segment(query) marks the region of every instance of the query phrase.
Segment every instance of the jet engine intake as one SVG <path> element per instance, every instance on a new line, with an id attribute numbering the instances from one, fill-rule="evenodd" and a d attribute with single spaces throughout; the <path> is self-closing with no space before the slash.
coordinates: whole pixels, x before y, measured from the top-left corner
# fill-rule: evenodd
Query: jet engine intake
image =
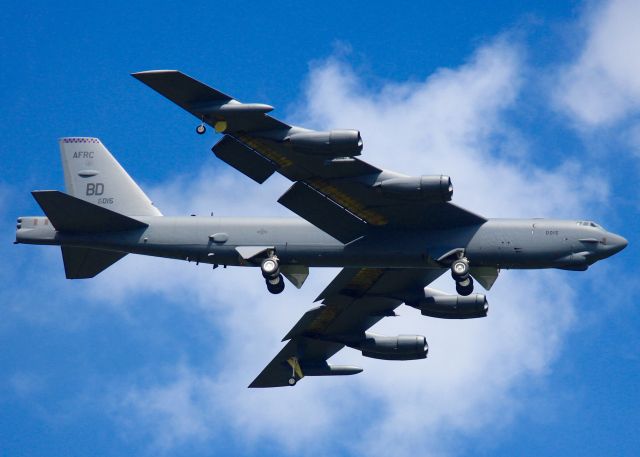
<path id="1" fill-rule="evenodd" d="M 423 359 L 427 357 L 428 349 L 428 345 L 425 337 L 417 335 L 383 336 L 367 333 L 363 341 L 356 347 L 362 351 L 363 356 L 377 359 L 392 360 L 410 360 Z"/>
<path id="2" fill-rule="evenodd" d="M 421 310 L 421 315 L 438 318 L 449 319 L 464 319 L 486 317 L 488 312 L 488 302 L 485 295 L 479 294 L 475 294 L 467 296 L 453 295 L 443 295 L 428 296 L 421 300 L 416 305 L 411 305 Z"/>
<path id="3" fill-rule="evenodd" d="M 449 176 L 441 175 L 425 175 L 413 177 L 402 177 L 390 178 L 377 183 L 373 186 L 380 189 L 383 194 L 393 195 L 405 198 L 423 200 L 436 203 L 450 201 L 453 194 L 453 186 Z"/>
<path id="4" fill-rule="evenodd" d="M 296 151 L 304 154 L 317 155 L 329 158 L 350 157 L 360 155 L 363 148 L 363 142 L 359 130 L 332 130 L 323 132 L 314 131 L 295 133 L 287 137 L 285 141 L 289 142 Z"/>

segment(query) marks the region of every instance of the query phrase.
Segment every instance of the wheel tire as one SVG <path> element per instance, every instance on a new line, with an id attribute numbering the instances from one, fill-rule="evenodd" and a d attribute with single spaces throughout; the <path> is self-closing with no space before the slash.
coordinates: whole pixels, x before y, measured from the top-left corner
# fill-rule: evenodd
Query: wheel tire
<path id="1" fill-rule="evenodd" d="M 277 278 L 271 279 L 265 279 L 268 291 L 273 294 L 278 294 L 282 293 L 285 287 L 285 284 L 282 276 L 280 274 Z M 273 282 L 276 281 L 278 282 Z"/>
<path id="2" fill-rule="evenodd" d="M 295 386 L 297 382 L 297 381 L 294 377 L 290 377 L 292 378 L 289 378 L 288 382 L 289 386 Z"/>
<path id="3" fill-rule="evenodd" d="M 196 127 L 196 133 L 200 135 L 204 134 L 206 131 L 206 126 L 203 124 L 201 124 Z"/>
<path id="4" fill-rule="evenodd" d="M 261 264 L 261 268 L 262 274 L 265 279 L 274 279 L 278 277 L 280 273 L 278 261 L 274 257 L 270 257 L 263 260 Z"/>
<path id="5" fill-rule="evenodd" d="M 456 284 L 456 290 L 458 294 L 462 296 L 466 296 L 470 295 L 473 291 L 474 289 L 474 285 L 473 281 L 471 277 L 468 278 L 468 283 L 464 285 L 458 282 Z"/>
<path id="6" fill-rule="evenodd" d="M 458 281 L 464 279 L 466 279 L 469 275 L 469 262 L 465 259 L 459 259 L 454 261 L 451 265 L 451 271 L 452 277 Z"/>

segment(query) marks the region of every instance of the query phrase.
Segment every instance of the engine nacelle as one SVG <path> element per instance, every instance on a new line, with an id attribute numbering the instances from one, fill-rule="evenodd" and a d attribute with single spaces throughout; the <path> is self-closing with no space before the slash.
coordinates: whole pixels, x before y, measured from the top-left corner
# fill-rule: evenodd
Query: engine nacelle
<path id="1" fill-rule="evenodd" d="M 426 297 L 415 304 L 410 305 L 421 310 L 422 315 L 438 318 L 451 319 L 465 319 L 486 317 L 488 313 L 488 303 L 485 295 L 477 294 L 466 296 L 439 294 Z"/>
<path id="2" fill-rule="evenodd" d="M 284 139 L 298 152 L 306 154 L 318 155 L 329 158 L 346 157 L 351 157 L 360 155 L 363 148 L 363 142 L 359 131 L 355 130 L 332 130 L 321 132 L 314 131 L 295 133 Z"/>
<path id="3" fill-rule="evenodd" d="M 356 347 L 362 351 L 363 356 L 372 358 L 388 360 L 409 360 L 422 359 L 426 358 L 428 351 L 428 345 L 425 337 L 417 335 L 383 336 L 367 333 L 364 340 Z"/>
<path id="4" fill-rule="evenodd" d="M 453 190 L 453 186 L 449 176 L 441 175 L 424 175 L 416 177 L 402 177 L 390 178 L 375 184 L 374 186 L 380 189 L 383 194 L 395 195 L 403 198 L 424 200 L 432 202 L 444 202 L 452 200 Z"/>

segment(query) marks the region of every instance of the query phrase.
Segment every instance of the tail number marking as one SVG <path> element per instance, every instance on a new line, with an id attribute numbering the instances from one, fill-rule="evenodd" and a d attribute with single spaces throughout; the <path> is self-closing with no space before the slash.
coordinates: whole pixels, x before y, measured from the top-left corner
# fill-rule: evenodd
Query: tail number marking
<path id="1" fill-rule="evenodd" d="M 79 158 L 84 159 L 93 159 L 94 157 L 94 151 L 78 151 L 74 152 L 73 157 L 75 159 Z"/>
<path id="2" fill-rule="evenodd" d="M 104 184 L 102 183 L 87 183 L 86 190 L 86 195 L 89 196 L 98 196 L 103 195 L 104 191 Z"/>

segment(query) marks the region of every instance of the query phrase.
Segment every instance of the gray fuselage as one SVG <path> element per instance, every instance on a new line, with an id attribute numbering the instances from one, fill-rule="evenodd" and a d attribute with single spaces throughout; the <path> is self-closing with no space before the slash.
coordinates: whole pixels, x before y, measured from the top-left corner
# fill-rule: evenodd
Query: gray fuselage
<path id="1" fill-rule="evenodd" d="M 453 250 L 462 249 L 473 266 L 489 266 L 506 269 L 513 268 L 555 268 L 583 270 L 596 261 L 611 256 L 626 246 L 626 240 L 591 222 L 543 219 L 490 219 L 482 225 L 443 230 L 397 230 L 387 229 L 371 230 L 364 236 L 348 244 L 343 244 L 304 220 L 298 219 L 194 217 L 137 217 L 149 227 L 133 230 L 87 234 L 56 231 L 45 217 L 20 217 L 16 238 L 16 243 L 58 245 L 84 247 L 223 265 L 244 266 L 255 266 L 260 263 L 239 255 L 243 247 L 268 247 L 275 252 L 283 265 L 296 264 L 314 267 L 397 267 L 411 268 L 442 267 L 437 261 Z"/>

